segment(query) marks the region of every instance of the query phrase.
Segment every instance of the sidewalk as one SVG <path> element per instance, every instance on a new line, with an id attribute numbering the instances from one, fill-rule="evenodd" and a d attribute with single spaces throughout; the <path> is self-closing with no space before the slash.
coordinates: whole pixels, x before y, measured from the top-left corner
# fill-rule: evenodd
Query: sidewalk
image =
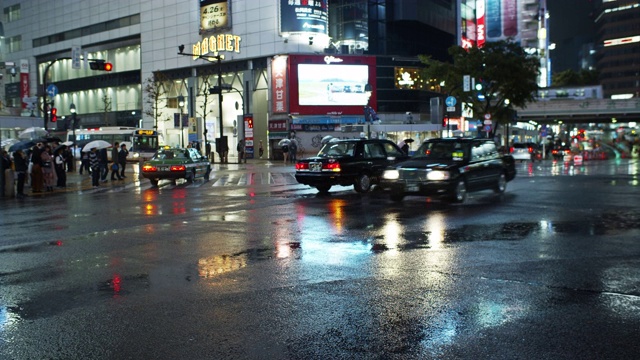
<path id="1" fill-rule="evenodd" d="M 295 165 L 290 163 L 285 165 L 282 160 L 278 161 L 274 161 L 265 159 L 248 159 L 246 163 L 229 162 L 224 164 L 218 163 L 211 163 L 212 169 L 211 179 L 218 173 L 223 173 L 240 171 L 257 172 L 267 172 L 290 173 L 295 172 Z M 27 197 L 41 198 L 57 194 L 93 190 L 91 176 L 85 172 L 81 175 L 77 171 L 67 172 L 66 188 L 60 188 L 54 187 L 53 192 L 47 192 L 33 193 L 30 182 L 26 184 L 24 191 Z M 107 175 L 108 182 L 100 182 L 100 188 L 123 187 L 133 183 L 143 183 L 148 180 L 140 176 L 138 164 L 128 164 L 125 173 L 126 177 L 122 180 L 110 180 L 111 172 Z M 0 199 L 6 199 L 17 198 L 16 197 L 0 197 Z M 79 162 L 76 168 L 79 169 Z"/>

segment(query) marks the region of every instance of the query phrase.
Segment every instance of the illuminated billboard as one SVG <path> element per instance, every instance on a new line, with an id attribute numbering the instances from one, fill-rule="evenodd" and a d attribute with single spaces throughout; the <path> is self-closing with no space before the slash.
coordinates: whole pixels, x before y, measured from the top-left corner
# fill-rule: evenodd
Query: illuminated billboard
<path id="1" fill-rule="evenodd" d="M 200 0 L 200 33 L 215 31 L 222 29 L 227 29 L 231 27 L 231 14 L 229 0 Z"/>
<path id="2" fill-rule="evenodd" d="M 327 0 L 280 0 L 280 29 L 281 33 L 295 33 L 306 32 L 313 33 L 328 34 L 328 4 Z"/>
<path id="3" fill-rule="evenodd" d="M 342 115 L 358 115 L 363 113 L 363 108 L 367 103 L 375 109 L 376 94 L 375 75 L 375 57 L 363 56 L 346 56 L 290 55 L 290 84 L 289 93 L 291 114 Z M 366 92 L 368 83 L 371 87 L 371 93 Z"/>

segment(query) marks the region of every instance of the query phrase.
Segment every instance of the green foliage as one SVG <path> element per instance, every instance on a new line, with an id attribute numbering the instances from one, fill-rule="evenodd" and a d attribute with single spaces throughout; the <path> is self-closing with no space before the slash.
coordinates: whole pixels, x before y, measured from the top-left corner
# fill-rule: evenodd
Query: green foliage
<path id="1" fill-rule="evenodd" d="M 492 118 L 501 122 L 510 121 L 513 115 L 512 107 L 526 107 L 527 102 L 532 102 L 538 87 L 536 82 L 539 74 L 540 61 L 538 57 L 527 54 L 521 46 L 511 41 L 487 42 L 483 48 L 474 47 L 469 49 L 465 49 L 459 46 L 454 46 L 448 49 L 453 62 L 447 63 L 435 60 L 428 56 L 420 56 L 421 61 L 425 64 L 422 75 L 431 86 L 431 90 L 454 96 L 461 102 L 465 103 L 472 108 L 475 117 L 480 119 L 487 113 L 491 114 Z M 482 90 L 478 91 L 473 88 L 465 92 L 463 88 L 463 75 L 470 75 L 475 81 L 483 84 Z M 484 95 L 484 100 L 477 99 L 479 93 Z"/>

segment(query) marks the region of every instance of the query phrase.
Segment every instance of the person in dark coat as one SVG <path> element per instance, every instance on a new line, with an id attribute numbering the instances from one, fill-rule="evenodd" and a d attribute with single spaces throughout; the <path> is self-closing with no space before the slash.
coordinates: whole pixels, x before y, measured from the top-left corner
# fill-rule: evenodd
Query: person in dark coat
<path id="1" fill-rule="evenodd" d="M 129 153 L 127 149 L 126 148 L 126 144 L 121 144 L 120 149 L 118 152 L 118 154 L 117 158 L 120 169 L 120 175 L 121 179 L 126 177 L 125 174 L 125 170 L 127 159 L 127 157 Z"/>
<path id="2" fill-rule="evenodd" d="M 14 158 L 14 162 L 15 170 L 17 174 L 17 197 L 22 198 L 26 196 L 24 193 L 24 188 L 25 180 L 27 175 L 28 167 L 28 162 L 27 158 L 22 150 L 15 151 L 13 156 Z"/>
<path id="3" fill-rule="evenodd" d="M 111 161 L 112 159 L 111 168 L 111 180 L 116 180 L 116 176 L 119 180 L 123 180 L 123 179 L 119 172 L 119 167 L 120 169 L 118 157 L 119 147 L 119 143 L 115 141 L 114 145 L 111 150 Z"/>
<path id="4" fill-rule="evenodd" d="M 41 143 L 37 143 L 37 145 L 32 149 L 30 162 L 33 164 L 31 170 L 31 180 L 32 192 L 38 193 L 43 191 L 44 184 L 44 180 L 42 168 L 42 161 L 41 154 L 43 150 L 44 145 Z"/>
<path id="5" fill-rule="evenodd" d="M 63 150 L 60 149 L 54 153 L 54 167 L 57 178 L 57 182 L 56 186 L 59 188 L 62 188 L 66 187 L 66 170 L 65 172 L 66 161 Z"/>

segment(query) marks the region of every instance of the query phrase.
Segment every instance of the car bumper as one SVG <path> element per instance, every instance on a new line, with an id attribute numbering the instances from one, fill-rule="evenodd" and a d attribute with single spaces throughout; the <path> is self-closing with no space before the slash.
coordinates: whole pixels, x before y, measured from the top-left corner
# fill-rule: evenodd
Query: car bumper
<path id="1" fill-rule="evenodd" d="M 323 173 L 301 172 L 297 172 L 295 175 L 296 180 L 301 184 L 313 186 L 318 185 L 348 185 L 352 184 L 354 180 L 353 176 L 347 175 L 340 173 L 335 173 L 329 172 Z"/>
<path id="2" fill-rule="evenodd" d="M 154 172 L 142 172 L 142 176 L 145 178 L 150 179 L 178 179 L 185 178 L 186 176 L 186 171 L 177 171 L 171 172 L 161 171 L 158 171 Z"/>
<path id="3" fill-rule="evenodd" d="M 381 182 L 380 185 L 382 188 L 391 192 L 402 193 L 409 195 L 437 196 L 450 194 L 454 189 L 455 183 L 451 181 L 437 181 L 417 182 L 405 181 L 401 180 L 395 181 L 390 181 L 386 180 Z"/>

